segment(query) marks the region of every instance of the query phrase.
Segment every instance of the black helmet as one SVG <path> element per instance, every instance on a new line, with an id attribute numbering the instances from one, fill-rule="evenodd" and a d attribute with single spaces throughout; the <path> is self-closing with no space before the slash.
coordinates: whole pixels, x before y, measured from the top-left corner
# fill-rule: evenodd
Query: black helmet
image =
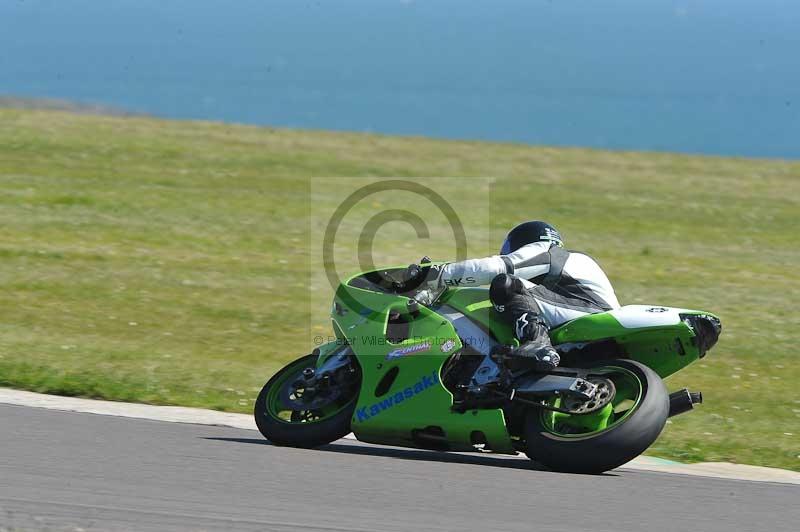
<path id="1" fill-rule="evenodd" d="M 563 241 L 561 235 L 554 227 L 547 223 L 542 221 L 529 221 L 518 225 L 511 230 L 506 237 L 499 254 L 503 255 L 511 253 L 528 244 L 541 241 L 548 241 L 563 248 Z"/>

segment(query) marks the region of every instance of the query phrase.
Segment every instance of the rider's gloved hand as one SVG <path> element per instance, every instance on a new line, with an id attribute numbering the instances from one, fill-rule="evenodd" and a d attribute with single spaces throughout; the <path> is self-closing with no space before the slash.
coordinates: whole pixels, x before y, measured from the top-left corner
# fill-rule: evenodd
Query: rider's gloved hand
<path id="1" fill-rule="evenodd" d="M 424 276 L 422 283 L 427 285 L 426 288 L 435 290 L 441 287 L 442 281 L 441 277 L 444 270 L 444 264 L 438 264 L 434 265 L 429 257 L 425 256 L 420 261 L 419 265 L 412 265 L 408 268 L 410 272 L 413 268 L 415 272 L 415 276 Z"/>
<path id="2" fill-rule="evenodd" d="M 415 291 L 416 293 L 414 297 L 417 301 L 425 305 L 431 304 L 440 293 L 443 284 L 442 277 L 444 265 L 440 264 L 433 264 L 430 258 L 426 256 L 421 259 L 419 264 L 412 264 L 407 268 L 404 286 L 406 291 Z"/>

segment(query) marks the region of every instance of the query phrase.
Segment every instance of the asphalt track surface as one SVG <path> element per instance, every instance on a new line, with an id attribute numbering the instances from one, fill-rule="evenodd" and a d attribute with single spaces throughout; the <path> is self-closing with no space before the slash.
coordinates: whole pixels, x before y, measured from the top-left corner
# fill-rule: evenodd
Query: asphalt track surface
<path id="1" fill-rule="evenodd" d="M 173 423 L 0 405 L 0 530 L 140 530 L 399 531 L 616 531 L 797 531 L 800 527 L 800 486 L 708 478 L 620 469 L 600 476 L 560 474 L 540 470 L 530 461 L 483 455 L 450 454 L 372 446 L 345 440 L 314 451 L 272 446 L 252 430 Z"/>

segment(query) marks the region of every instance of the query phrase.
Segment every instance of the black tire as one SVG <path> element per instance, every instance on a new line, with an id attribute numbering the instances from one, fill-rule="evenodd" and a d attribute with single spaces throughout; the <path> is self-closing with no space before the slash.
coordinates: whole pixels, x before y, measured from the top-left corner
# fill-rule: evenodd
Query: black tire
<path id="1" fill-rule="evenodd" d="M 340 411 L 327 418 L 310 423 L 295 423 L 277 419 L 268 411 L 266 402 L 271 387 L 281 380 L 287 371 L 296 371 L 297 366 L 307 367 L 316 365 L 317 355 L 312 354 L 303 357 L 291 363 L 277 372 L 265 385 L 259 394 L 254 406 L 254 415 L 257 427 L 263 436 L 272 443 L 277 445 L 307 448 L 312 448 L 327 444 L 339 439 L 350 433 L 350 423 L 357 401 L 357 397 L 353 397 L 346 406 Z"/>
<path id="2" fill-rule="evenodd" d="M 596 474 L 613 469 L 628 462 L 642 453 L 656 440 L 665 425 L 669 411 L 669 396 L 662 379 L 649 367 L 631 360 L 609 360 L 592 367 L 616 366 L 628 370 L 637 376 L 642 386 L 642 396 L 639 403 L 626 419 L 604 431 L 583 437 L 577 436 L 564 437 L 552 433 L 543 426 L 541 409 L 531 409 L 527 414 L 525 423 L 526 453 L 531 459 L 557 471 Z"/>

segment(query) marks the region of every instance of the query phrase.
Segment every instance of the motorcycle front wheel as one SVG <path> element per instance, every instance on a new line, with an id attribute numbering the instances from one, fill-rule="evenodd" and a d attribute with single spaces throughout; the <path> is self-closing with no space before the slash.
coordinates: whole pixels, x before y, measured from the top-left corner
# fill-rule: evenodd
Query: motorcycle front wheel
<path id="1" fill-rule="evenodd" d="M 358 386 L 350 384 L 329 394 L 331 399 L 315 396 L 312 400 L 311 391 L 303 388 L 303 370 L 316 367 L 317 355 L 311 354 L 294 361 L 277 372 L 263 387 L 255 403 L 254 414 L 256 425 L 263 436 L 271 442 L 278 445 L 308 448 L 324 445 L 340 439 L 350 432 L 350 422 L 356 405 L 358 394 Z"/>

